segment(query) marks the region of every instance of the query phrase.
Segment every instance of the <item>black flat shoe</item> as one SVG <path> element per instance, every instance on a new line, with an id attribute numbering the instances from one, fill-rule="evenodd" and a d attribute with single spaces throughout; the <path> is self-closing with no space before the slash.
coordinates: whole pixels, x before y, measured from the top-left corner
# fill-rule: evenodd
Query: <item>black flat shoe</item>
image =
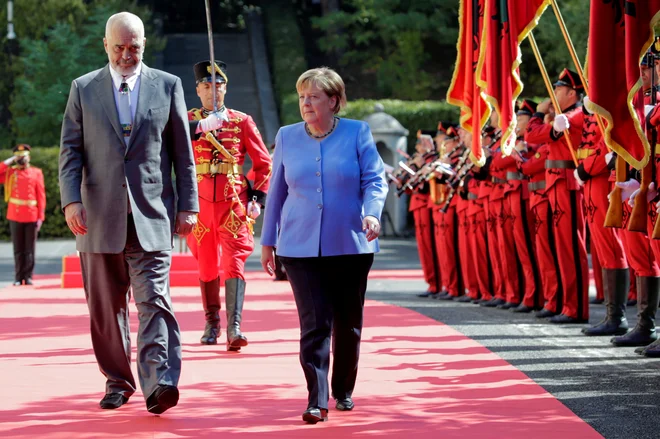
<path id="1" fill-rule="evenodd" d="M 347 398 L 341 399 L 336 400 L 336 409 L 342 411 L 351 411 L 354 407 L 354 403 L 352 399 L 353 398 L 348 397 Z"/>
<path id="2" fill-rule="evenodd" d="M 588 323 L 588 319 L 579 319 L 568 316 L 563 314 L 560 314 L 550 318 L 549 321 L 550 323 L 559 324 L 579 324 Z"/>
<path id="3" fill-rule="evenodd" d="M 13 282 L 13 286 L 20 286 L 22 285 L 22 281 L 20 280 L 15 281 Z"/>
<path id="4" fill-rule="evenodd" d="M 543 309 L 536 313 L 535 316 L 537 318 L 544 318 L 553 317 L 557 315 L 557 313 L 551 311 L 545 308 L 543 308 Z"/>
<path id="5" fill-rule="evenodd" d="M 27 278 L 24 280 L 24 284 L 27 285 L 33 285 L 33 283 L 32 278 Z"/>
<path id="6" fill-rule="evenodd" d="M 175 386 L 165 385 L 159 385 L 157 389 L 147 398 L 147 409 L 150 413 L 157 414 L 161 414 L 167 410 L 177 405 L 179 397 L 179 391 Z"/>
<path id="7" fill-rule="evenodd" d="M 111 393 L 105 395 L 99 404 L 102 409 L 116 409 L 120 407 L 128 402 L 128 398 L 122 394 L 118 393 Z"/>
<path id="8" fill-rule="evenodd" d="M 424 298 L 432 297 L 433 296 L 438 293 L 433 292 L 429 291 L 426 291 L 426 292 L 418 294 L 417 293 L 417 297 Z"/>
<path id="9" fill-rule="evenodd" d="M 303 421 L 311 424 L 315 424 L 318 422 L 324 422 L 328 420 L 328 409 L 320 409 L 316 407 L 310 407 L 303 413 L 302 417 Z"/>
<path id="10" fill-rule="evenodd" d="M 517 313 L 529 313 L 533 311 L 533 308 L 527 306 L 521 303 L 521 304 L 516 307 L 512 308 L 511 309 L 512 312 Z"/>

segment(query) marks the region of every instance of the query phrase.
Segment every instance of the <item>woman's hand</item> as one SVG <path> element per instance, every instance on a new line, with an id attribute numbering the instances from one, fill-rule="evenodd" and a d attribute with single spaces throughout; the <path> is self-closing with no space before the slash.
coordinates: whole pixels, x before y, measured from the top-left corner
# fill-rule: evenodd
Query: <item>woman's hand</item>
<path id="1" fill-rule="evenodd" d="M 261 259 L 261 264 L 264 269 L 270 276 L 274 276 L 275 260 L 275 256 L 274 247 L 270 246 L 262 246 Z"/>
<path id="2" fill-rule="evenodd" d="M 371 216 L 365 216 L 362 222 L 362 229 L 366 234 L 367 241 L 370 242 L 379 237 L 381 228 L 380 223 L 375 217 Z M 263 260 L 263 252 L 262 254 L 262 262 Z"/>

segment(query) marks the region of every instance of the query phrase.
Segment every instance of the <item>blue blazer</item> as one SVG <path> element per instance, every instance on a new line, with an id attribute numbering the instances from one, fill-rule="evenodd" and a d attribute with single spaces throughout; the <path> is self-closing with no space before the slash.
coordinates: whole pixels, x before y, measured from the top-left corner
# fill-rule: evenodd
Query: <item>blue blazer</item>
<path id="1" fill-rule="evenodd" d="M 334 132 L 321 141 L 307 135 L 303 122 L 283 127 L 277 132 L 272 174 L 266 202 L 261 239 L 261 245 L 276 246 L 278 255 L 289 257 L 309 257 L 372 253 L 379 252 L 378 240 L 367 242 L 366 235 L 362 230 L 362 221 L 365 216 L 373 216 L 380 220 L 388 189 L 382 160 L 379 155 L 368 125 L 364 122 L 342 118 L 338 122 Z"/>

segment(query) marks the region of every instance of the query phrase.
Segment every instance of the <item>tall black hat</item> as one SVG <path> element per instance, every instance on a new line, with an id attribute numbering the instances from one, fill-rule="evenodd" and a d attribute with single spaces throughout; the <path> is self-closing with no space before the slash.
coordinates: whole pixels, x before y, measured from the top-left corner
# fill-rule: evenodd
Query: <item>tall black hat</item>
<path id="1" fill-rule="evenodd" d="M 194 65 L 194 71 L 196 83 L 197 84 L 205 82 L 212 82 L 212 74 L 211 63 L 207 60 L 198 63 Z M 226 75 L 227 67 L 226 63 L 216 60 L 215 65 L 216 69 L 216 83 L 228 83 L 227 73 Z"/>

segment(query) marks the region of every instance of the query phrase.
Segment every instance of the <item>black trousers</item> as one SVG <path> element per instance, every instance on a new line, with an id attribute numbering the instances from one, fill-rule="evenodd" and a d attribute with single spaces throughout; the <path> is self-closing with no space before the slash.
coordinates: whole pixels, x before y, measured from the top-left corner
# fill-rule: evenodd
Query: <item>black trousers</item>
<path id="1" fill-rule="evenodd" d="M 331 383 L 332 395 L 336 400 L 352 396 L 357 376 L 364 305 L 368 274 L 373 262 L 374 254 L 362 254 L 325 257 L 299 258 L 279 257 L 285 268 L 295 297 L 301 328 L 300 351 L 300 361 L 306 378 L 309 395 L 308 406 L 327 409 L 329 397 L 328 380 L 330 357 L 330 342 L 332 333 L 332 350 L 334 358 Z"/>
<path id="2" fill-rule="evenodd" d="M 26 223 L 10 221 L 9 220 L 14 252 L 15 266 L 15 281 L 21 281 L 28 278 L 32 278 L 35 264 L 35 251 L 37 236 L 37 222 Z"/>

